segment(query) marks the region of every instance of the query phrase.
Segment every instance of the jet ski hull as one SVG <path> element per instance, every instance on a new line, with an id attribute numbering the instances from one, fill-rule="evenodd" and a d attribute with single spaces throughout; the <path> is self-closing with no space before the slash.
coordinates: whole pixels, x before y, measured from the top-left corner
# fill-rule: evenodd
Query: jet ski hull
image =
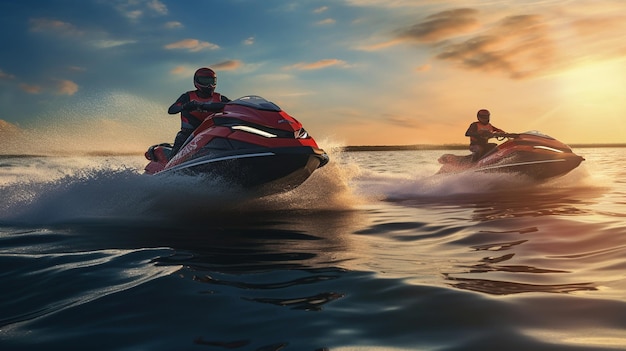
<path id="1" fill-rule="evenodd" d="M 562 176 L 568 173 L 580 165 L 584 158 L 577 155 L 570 155 L 563 157 L 558 157 L 543 155 L 540 157 L 534 154 L 524 154 L 523 152 L 516 156 L 498 163 L 479 167 L 475 171 L 490 172 L 500 172 L 515 173 L 523 175 L 533 179 L 540 180 Z"/>
<path id="2" fill-rule="evenodd" d="M 471 155 L 461 156 L 446 154 L 440 157 L 439 162 L 443 164 L 438 173 L 456 173 L 469 171 L 478 172 L 501 173 L 516 173 L 537 180 L 545 180 L 562 176 L 570 172 L 581 164 L 584 158 L 576 154 L 566 145 L 549 136 L 533 132 L 519 134 L 498 146 L 478 161 L 472 162 Z"/>
<path id="3" fill-rule="evenodd" d="M 305 146 L 300 147 L 278 148 L 262 148 L 240 152 L 225 152 L 206 155 L 195 158 L 158 173 L 163 174 L 177 173 L 191 175 L 204 175 L 217 178 L 240 188 L 252 191 L 256 194 L 269 194 L 285 192 L 296 188 L 309 178 L 314 171 L 328 162 L 328 156 L 321 149 Z"/>

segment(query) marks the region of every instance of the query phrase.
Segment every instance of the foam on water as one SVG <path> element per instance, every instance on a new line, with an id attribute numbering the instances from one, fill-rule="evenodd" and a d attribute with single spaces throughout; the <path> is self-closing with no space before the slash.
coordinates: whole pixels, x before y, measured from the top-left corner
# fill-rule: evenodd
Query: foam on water
<path id="1" fill-rule="evenodd" d="M 318 170 L 300 187 L 288 193 L 260 198 L 255 198 L 222 179 L 206 176 L 190 176 L 171 174 L 152 176 L 141 174 L 140 168 L 146 161 L 135 157 L 125 163 L 113 162 L 105 158 L 65 158 L 45 157 L 40 159 L 33 158 L 6 169 L 4 180 L 0 185 L 0 195 L 4 200 L 0 205 L 0 221 L 14 223 L 43 224 L 76 220 L 103 218 L 151 220 L 161 220 L 213 216 L 229 212 L 235 213 L 280 210 L 341 210 L 349 208 L 359 201 L 348 185 L 353 176 L 351 167 L 341 167 L 333 162 Z M 41 161 L 41 166 L 33 168 L 27 166 Z"/>
<path id="2" fill-rule="evenodd" d="M 551 191 L 570 191 L 574 189 L 584 190 L 598 187 L 602 182 L 592 177 L 583 166 L 562 177 L 543 182 L 539 182 L 522 175 L 507 173 L 494 173 L 468 172 L 449 174 L 433 174 L 429 169 L 416 174 L 403 174 L 377 173 L 369 171 L 362 171 L 359 177 L 360 188 L 359 193 L 366 196 L 392 201 L 400 201 L 410 199 L 452 199 L 461 200 L 469 196 L 485 196 L 516 192 L 517 193 Z"/>

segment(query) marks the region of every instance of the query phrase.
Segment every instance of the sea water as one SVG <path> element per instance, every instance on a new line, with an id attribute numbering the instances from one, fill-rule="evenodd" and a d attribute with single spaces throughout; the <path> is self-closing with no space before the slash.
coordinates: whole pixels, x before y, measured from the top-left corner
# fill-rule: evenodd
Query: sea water
<path id="1" fill-rule="evenodd" d="M 331 152 L 331 163 L 316 172 L 303 186 L 287 194 L 254 199 L 211 177 L 151 177 L 140 174 L 146 160 L 139 156 L 58 157 L 0 156 L 0 350 L 492 350 L 626 350 L 626 148 L 582 148 L 574 151 L 587 158 L 580 167 L 564 177 L 540 184 L 512 175 L 472 173 L 437 176 L 437 158 L 446 150 Z"/>

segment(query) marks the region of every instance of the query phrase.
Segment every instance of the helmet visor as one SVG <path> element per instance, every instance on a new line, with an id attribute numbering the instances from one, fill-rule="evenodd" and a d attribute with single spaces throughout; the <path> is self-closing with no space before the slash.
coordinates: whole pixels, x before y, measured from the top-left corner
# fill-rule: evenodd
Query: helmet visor
<path id="1" fill-rule="evenodd" d="M 217 82 L 217 78 L 215 77 L 208 77 L 198 76 L 200 77 L 196 77 L 196 82 L 201 85 L 204 86 L 215 86 Z"/>

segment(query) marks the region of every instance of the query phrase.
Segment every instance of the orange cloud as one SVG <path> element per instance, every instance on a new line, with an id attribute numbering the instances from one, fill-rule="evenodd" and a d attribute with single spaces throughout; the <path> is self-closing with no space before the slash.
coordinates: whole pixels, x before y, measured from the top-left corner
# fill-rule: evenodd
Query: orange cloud
<path id="1" fill-rule="evenodd" d="M 170 70 L 170 73 L 176 75 L 187 75 L 192 70 L 187 67 L 183 66 L 177 66 Z"/>
<path id="2" fill-rule="evenodd" d="M 375 51 L 385 49 L 399 44 L 408 43 L 434 43 L 472 32 L 480 27 L 477 17 L 478 11 L 473 9 L 466 8 L 462 8 L 435 13 L 426 17 L 425 20 L 407 28 L 400 29 L 392 39 L 359 47 L 360 50 L 369 51 Z"/>
<path id="3" fill-rule="evenodd" d="M 219 49 L 218 45 L 208 42 L 200 41 L 196 39 L 186 39 L 173 43 L 163 46 L 167 49 L 186 49 L 192 52 L 200 51 L 206 49 L 212 50 Z"/>
<path id="4" fill-rule="evenodd" d="M 384 118 L 384 122 L 388 124 L 407 128 L 411 128 L 418 129 L 420 126 L 414 119 L 405 115 L 398 115 L 386 113 L 381 116 Z"/>
<path id="5" fill-rule="evenodd" d="M 409 40 L 420 42 L 434 42 L 443 40 L 447 38 L 467 33 L 475 30 L 480 27 L 479 22 L 475 16 L 479 11 L 467 8 L 460 8 L 441 12 L 428 16 L 425 21 L 414 25 L 409 28 L 404 30 L 400 33 L 399 38 Z"/>
<path id="6" fill-rule="evenodd" d="M 359 50 L 370 51 L 376 51 L 384 49 L 400 44 L 404 43 L 406 41 L 399 39 L 393 39 L 391 40 L 377 43 L 358 47 Z"/>
<path id="7" fill-rule="evenodd" d="M 310 63 L 299 63 L 289 66 L 285 67 L 285 69 L 310 70 L 322 69 L 333 66 L 340 66 L 347 67 L 347 63 L 345 61 L 337 59 L 324 59 L 319 61 Z"/>
<path id="8" fill-rule="evenodd" d="M 519 79 L 537 77 L 566 65 L 557 54 L 556 44 L 551 37 L 547 20 L 543 16 L 530 14 L 506 17 L 479 32 L 480 22 L 477 17 L 478 10 L 462 8 L 436 13 L 427 17 L 423 21 L 404 29 L 398 30 L 396 36 L 389 41 L 365 47 L 366 50 L 377 50 L 401 43 L 429 44 L 435 52 L 435 59 L 448 61 L 464 69 L 507 74 L 508 78 Z"/>
<path id="9" fill-rule="evenodd" d="M 440 51 L 436 58 L 453 62 L 463 68 L 493 72 L 502 72 L 514 79 L 520 79 L 538 76 L 553 68 L 557 61 L 555 46 L 549 35 L 547 26 L 540 15 L 520 15 L 506 17 L 493 28 L 482 34 L 471 38 L 459 43 L 442 44 Z"/>
<path id="10" fill-rule="evenodd" d="M 236 60 L 229 60 L 221 62 L 214 64 L 213 63 L 210 67 L 217 70 L 235 70 L 243 65 L 242 61 Z"/>
<path id="11" fill-rule="evenodd" d="M 624 23 L 626 20 L 626 16 L 614 16 L 612 17 L 599 17 L 593 18 L 593 17 L 581 19 L 572 22 L 573 28 L 577 30 L 578 34 L 582 36 L 594 36 L 598 34 L 602 34 L 606 32 L 610 32 L 615 30 L 624 31 Z"/>
<path id="12" fill-rule="evenodd" d="M 415 72 L 425 72 L 430 71 L 432 67 L 431 66 L 430 64 L 424 64 L 419 66 L 414 69 Z"/>
<path id="13" fill-rule="evenodd" d="M 42 90 L 40 86 L 35 85 L 31 85 L 24 83 L 20 83 L 22 84 L 19 84 L 20 89 L 21 89 L 26 92 L 32 94 L 39 94 L 41 91 Z"/>
<path id="14" fill-rule="evenodd" d="M 67 80 L 61 80 L 57 83 L 56 92 L 57 94 L 62 95 L 74 95 L 78 90 L 78 85 L 75 83 L 71 81 Z"/>

